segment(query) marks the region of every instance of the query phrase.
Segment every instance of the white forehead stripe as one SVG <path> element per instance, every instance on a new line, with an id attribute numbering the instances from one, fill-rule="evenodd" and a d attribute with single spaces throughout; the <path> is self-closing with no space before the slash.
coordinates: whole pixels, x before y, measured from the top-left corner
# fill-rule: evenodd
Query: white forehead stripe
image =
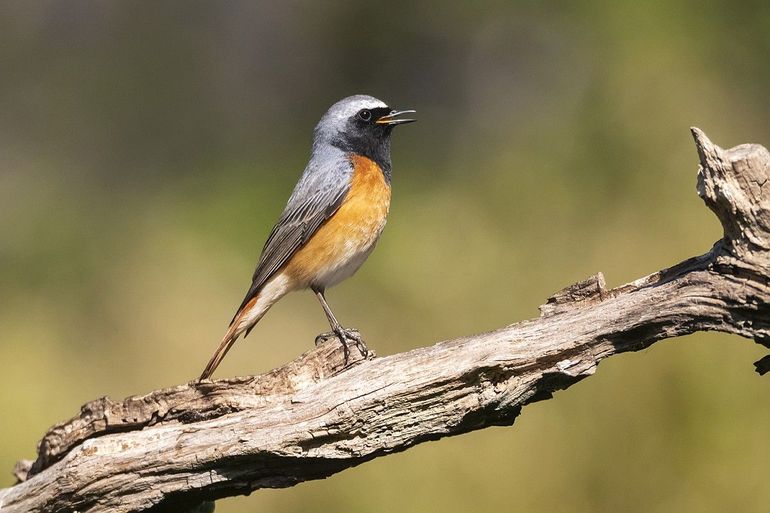
<path id="1" fill-rule="evenodd" d="M 351 118 L 364 109 L 389 108 L 384 102 L 368 95 L 357 95 L 344 98 L 331 106 L 318 123 L 314 132 L 314 145 L 325 141 L 329 141 L 345 130 Z"/>
<path id="2" fill-rule="evenodd" d="M 385 108 L 388 106 L 383 102 L 379 100 L 373 99 L 371 100 L 363 100 L 359 102 L 355 102 L 354 105 L 357 106 L 359 110 L 365 108 L 370 109 L 381 108 Z"/>
<path id="3" fill-rule="evenodd" d="M 387 105 L 382 101 L 375 98 L 361 95 L 354 97 L 347 98 L 337 103 L 330 108 L 327 114 L 330 117 L 338 119 L 351 117 L 362 109 L 366 109 L 387 108 Z"/>

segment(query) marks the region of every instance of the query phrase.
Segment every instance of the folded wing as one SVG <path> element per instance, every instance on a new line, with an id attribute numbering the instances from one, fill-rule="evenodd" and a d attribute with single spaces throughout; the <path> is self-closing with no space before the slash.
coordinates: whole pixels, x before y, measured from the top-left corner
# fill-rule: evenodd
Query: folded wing
<path id="1" fill-rule="evenodd" d="M 252 284 L 247 293 L 236 314 L 255 296 L 269 279 L 284 266 L 291 256 L 307 242 L 324 222 L 338 210 L 350 188 L 350 177 L 352 173 L 352 164 L 347 159 L 337 164 L 338 169 L 311 169 L 307 170 L 296 187 L 281 216 L 269 235 L 252 278 Z"/>

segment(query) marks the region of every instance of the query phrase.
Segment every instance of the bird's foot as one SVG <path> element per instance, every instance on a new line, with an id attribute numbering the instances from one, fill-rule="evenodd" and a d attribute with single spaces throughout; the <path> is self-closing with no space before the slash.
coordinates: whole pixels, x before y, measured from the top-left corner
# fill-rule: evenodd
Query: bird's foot
<path id="1" fill-rule="evenodd" d="M 369 355 L 369 350 L 364 341 L 359 331 L 353 328 L 348 328 L 348 329 L 340 327 L 340 328 L 331 332 L 322 333 L 316 337 L 315 341 L 316 347 L 332 338 L 336 338 L 342 343 L 343 347 L 345 363 L 347 365 L 350 351 L 349 349 L 348 342 L 353 342 L 361 355 L 365 358 Z"/>

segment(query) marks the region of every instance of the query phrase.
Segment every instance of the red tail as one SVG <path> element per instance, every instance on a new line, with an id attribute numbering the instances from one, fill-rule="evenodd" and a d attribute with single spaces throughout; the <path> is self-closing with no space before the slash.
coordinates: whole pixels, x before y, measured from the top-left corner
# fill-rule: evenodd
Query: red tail
<path id="1" fill-rule="evenodd" d="M 209 379 L 240 335 L 242 332 L 249 330 L 255 325 L 259 318 L 255 319 L 250 327 L 243 325 L 242 320 L 255 306 L 259 296 L 253 298 L 240 309 L 233 319 L 219 346 L 213 355 L 198 380 Z"/>
<path id="2" fill-rule="evenodd" d="M 235 342 L 240 334 L 236 329 L 237 324 L 234 322 L 229 328 L 219 346 L 213 355 L 200 376 L 199 380 L 209 379 L 226 355 L 229 350 Z"/>

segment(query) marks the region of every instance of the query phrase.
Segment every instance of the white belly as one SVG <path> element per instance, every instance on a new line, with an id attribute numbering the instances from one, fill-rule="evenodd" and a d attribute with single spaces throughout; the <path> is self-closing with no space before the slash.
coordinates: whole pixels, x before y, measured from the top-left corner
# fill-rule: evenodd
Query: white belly
<path id="1" fill-rule="evenodd" d="M 313 285 L 322 288 L 327 288 L 335 285 L 353 275 L 361 266 L 373 250 L 380 235 L 382 228 L 377 234 L 363 244 L 359 241 L 348 241 L 340 253 L 338 260 L 320 268 L 317 275 L 313 281 Z"/>

